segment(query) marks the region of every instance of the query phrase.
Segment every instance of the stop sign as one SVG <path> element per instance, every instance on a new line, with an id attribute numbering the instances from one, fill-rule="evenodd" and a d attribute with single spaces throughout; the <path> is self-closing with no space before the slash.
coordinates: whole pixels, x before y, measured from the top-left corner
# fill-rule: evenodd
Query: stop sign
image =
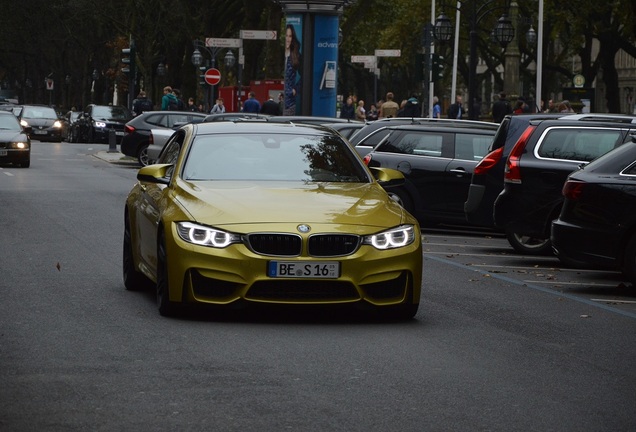
<path id="1" fill-rule="evenodd" d="M 208 68 L 205 73 L 204 78 L 207 84 L 211 85 L 215 85 L 219 83 L 221 79 L 221 73 L 218 69 L 214 68 Z"/>

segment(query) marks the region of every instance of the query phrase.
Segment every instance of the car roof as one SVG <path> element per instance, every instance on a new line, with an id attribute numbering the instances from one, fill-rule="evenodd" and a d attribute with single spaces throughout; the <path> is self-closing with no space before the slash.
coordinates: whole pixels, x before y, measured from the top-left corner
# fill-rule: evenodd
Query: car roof
<path id="1" fill-rule="evenodd" d="M 268 122 L 244 120 L 235 122 L 230 120 L 221 122 L 206 122 L 186 125 L 182 127 L 193 127 L 197 134 L 218 133 L 272 133 L 295 134 L 309 134 L 341 137 L 338 133 L 327 127 L 319 125 L 296 123 L 272 123 Z"/>
<path id="2" fill-rule="evenodd" d="M 407 125 L 400 125 L 388 126 L 387 129 L 396 130 L 408 130 L 431 131 L 438 131 L 447 132 L 451 129 L 458 129 L 464 132 L 468 130 L 471 131 L 481 133 L 486 132 L 493 135 L 496 133 L 496 128 L 485 127 L 480 125 L 471 124 L 457 125 L 445 125 L 431 124 L 427 125 L 423 124 L 409 124 Z"/>
<path id="3" fill-rule="evenodd" d="M 363 122 L 353 120 L 349 119 L 345 119 L 332 117 L 318 116 L 273 116 L 267 119 L 271 122 L 294 122 L 309 123 L 318 124 L 341 123 L 358 123 L 363 124 Z"/>

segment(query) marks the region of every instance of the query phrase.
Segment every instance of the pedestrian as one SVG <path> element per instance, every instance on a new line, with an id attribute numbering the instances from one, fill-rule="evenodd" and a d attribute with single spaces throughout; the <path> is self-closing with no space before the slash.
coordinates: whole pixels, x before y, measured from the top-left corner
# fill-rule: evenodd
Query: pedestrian
<path id="1" fill-rule="evenodd" d="M 399 108 L 398 104 L 394 100 L 394 95 L 391 91 L 386 94 L 386 101 L 381 104 L 379 118 L 389 118 L 396 117 L 398 112 Z"/>
<path id="2" fill-rule="evenodd" d="M 513 111 L 510 103 L 506 97 L 506 92 L 500 92 L 497 101 L 493 103 L 492 110 L 493 121 L 497 123 L 501 123 L 506 115 L 511 114 Z"/>
<path id="3" fill-rule="evenodd" d="M 193 97 L 188 98 L 188 102 L 186 110 L 192 112 L 199 112 L 199 110 L 196 104 Z"/>
<path id="4" fill-rule="evenodd" d="M 412 98 L 407 99 L 401 111 L 401 115 L 398 117 L 406 117 L 415 118 L 421 116 L 421 106 L 418 100 L 415 96 L 410 97 Z"/>
<path id="5" fill-rule="evenodd" d="M 281 115 L 279 103 L 275 101 L 272 97 L 269 97 L 268 100 L 263 103 L 260 111 L 263 115 L 264 114 L 275 116 Z"/>
<path id="6" fill-rule="evenodd" d="M 247 99 L 243 105 L 243 112 L 252 113 L 259 113 L 261 108 L 261 104 L 259 102 L 256 98 L 256 96 L 255 92 L 251 91 L 249 93 L 248 101 Z"/>
<path id="7" fill-rule="evenodd" d="M 441 118 L 441 107 L 439 103 L 439 100 L 437 96 L 434 96 L 433 99 L 433 110 L 432 115 L 433 113 L 433 118 Z"/>
<path id="8" fill-rule="evenodd" d="M 226 112 L 226 110 L 224 104 L 224 99 L 222 98 L 217 98 L 215 105 L 212 108 L 210 112 L 212 114 L 221 114 Z"/>
<path id="9" fill-rule="evenodd" d="M 379 112 L 375 104 L 371 104 L 371 105 L 367 111 L 366 121 L 374 121 L 378 119 Z"/>
<path id="10" fill-rule="evenodd" d="M 285 106 L 284 96 L 283 92 L 280 92 L 278 96 L 279 111 L 281 114 L 281 116 L 284 112 Z"/>
<path id="11" fill-rule="evenodd" d="M 146 92 L 142 90 L 139 92 L 138 97 L 134 100 L 132 105 L 135 116 L 139 115 L 146 111 L 150 111 L 154 108 L 151 100 L 147 98 Z"/>
<path id="12" fill-rule="evenodd" d="M 172 87 L 166 86 L 163 90 L 164 96 L 163 94 L 161 105 L 161 110 L 178 110 L 178 104 L 176 96 L 174 95 Z"/>
<path id="13" fill-rule="evenodd" d="M 465 113 L 465 111 L 462 105 L 462 97 L 461 95 L 457 95 L 455 101 L 455 103 L 451 104 L 448 111 L 448 118 L 451 119 L 462 119 Z"/>
<path id="14" fill-rule="evenodd" d="M 355 108 L 353 104 L 353 98 L 352 96 L 348 96 L 346 100 L 346 104 L 341 107 L 340 116 L 340 118 L 347 119 L 355 119 Z"/>
<path id="15" fill-rule="evenodd" d="M 558 112 L 561 113 L 574 113 L 574 110 L 573 110 L 569 101 L 570 100 L 564 100 L 559 104 L 558 108 Z"/>
<path id="16" fill-rule="evenodd" d="M 515 106 L 513 110 L 513 114 L 518 115 L 518 114 L 522 114 L 524 113 L 524 109 L 523 108 L 524 102 L 521 100 L 517 100 L 515 104 Z"/>
<path id="17" fill-rule="evenodd" d="M 364 100 L 359 100 L 357 105 L 355 118 L 360 121 L 364 121 L 366 118 L 366 111 L 364 107 L 365 103 Z"/>
<path id="18" fill-rule="evenodd" d="M 177 100 L 177 110 L 182 111 L 186 110 L 186 106 L 182 98 L 182 94 L 180 90 L 178 89 L 173 89 L 173 92 Z"/>

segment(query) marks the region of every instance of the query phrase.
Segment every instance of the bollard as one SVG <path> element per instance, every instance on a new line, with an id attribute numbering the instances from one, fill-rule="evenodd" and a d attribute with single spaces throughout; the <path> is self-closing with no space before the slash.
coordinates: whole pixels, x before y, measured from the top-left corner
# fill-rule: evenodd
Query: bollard
<path id="1" fill-rule="evenodd" d="M 109 153 L 113 153 L 117 152 L 116 139 L 116 132 L 114 128 L 110 128 L 108 131 L 108 139 L 109 147 L 108 151 Z"/>

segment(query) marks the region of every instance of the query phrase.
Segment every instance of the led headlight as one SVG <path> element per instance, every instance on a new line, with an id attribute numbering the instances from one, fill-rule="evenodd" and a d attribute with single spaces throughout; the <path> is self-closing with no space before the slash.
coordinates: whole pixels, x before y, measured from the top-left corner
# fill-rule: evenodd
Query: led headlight
<path id="1" fill-rule="evenodd" d="M 27 143 L 25 142 L 14 142 L 10 144 L 10 148 L 21 149 L 27 149 L 28 147 Z"/>
<path id="2" fill-rule="evenodd" d="M 53 125 L 54 128 L 60 128 L 62 127 L 62 123 L 59 121 L 55 121 Z"/>
<path id="3" fill-rule="evenodd" d="M 177 228 L 180 238 L 187 242 L 199 245 L 219 248 L 223 248 L 233 243 L 240 243 L 241 239 L 240 235 L 188 222 L 177 222 Z"/>
<path id="4" fill-rule="evenodd" d="M 404 225 L 399 227 L 395 228 L 372 235 L 365 236 L 363 239 L 363 244 L 371 245 L 377 249 L 383 250 L 404 247 L 414 242 L 415 238 L 415 230 L 413 225 Z"/>
<path id="5" fill-rule="evenodd" d="M 104 122 L 96 121 L 95 122 L 94 121 L 95 127 L 104 128 L 106 127 L 106 123 Z"/>
<path id="6" fill-rule="evenodd" d="M 20 123 L 22 127 L 29 127 L 29 125 L 27 121 L 23 119 L 19 121 L 21 122 Z"/>

